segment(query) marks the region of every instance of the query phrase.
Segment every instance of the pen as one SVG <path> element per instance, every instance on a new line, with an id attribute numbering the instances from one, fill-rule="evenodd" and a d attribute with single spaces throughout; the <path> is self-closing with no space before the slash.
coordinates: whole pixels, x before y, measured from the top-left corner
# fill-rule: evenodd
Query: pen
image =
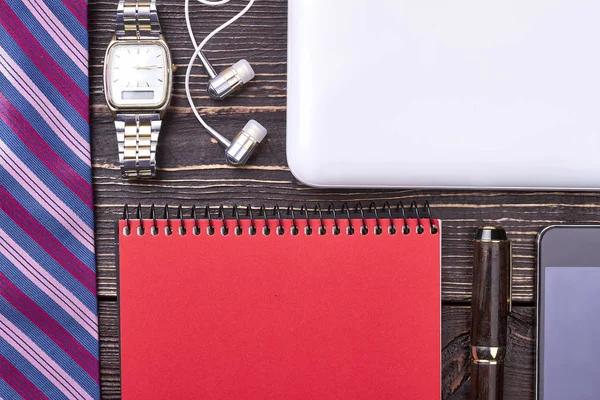
<path id="1" fill-rule="evenodd" d="M 504 359 L 506 352 L 508 316 L 511 310 L 512 247 L 505 230 L 501 227 L 482 227 L 477 230 L 474 242 L 474 255 L 472 299 L 471 349 L 473 360 L 471 366 L 471 400 L 503 400 Z"/>

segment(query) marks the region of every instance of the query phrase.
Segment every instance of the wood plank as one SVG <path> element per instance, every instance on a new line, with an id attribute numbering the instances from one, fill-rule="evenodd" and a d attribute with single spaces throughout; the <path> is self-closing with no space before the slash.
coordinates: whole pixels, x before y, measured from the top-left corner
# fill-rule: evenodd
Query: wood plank
<path id="1" fill-rule="evenodd" d="M 470 385 L 469 378 L 470 357 L 469 342 L 470 308 L 463 306 L 444 306 L 442 317 L 443 328 L 442 345 L 442 379 L 443 387 L 442 398 L 454 400 L 468 399 Z M 534 363 L 535 359 L 534 322 L 534 307 L 516 307 L 509 324 L 510 331 L 506 364 L 506 399 L 534 399 Z M 103 399 L 120 399 L 120 394 L 119 356 L 118 347 L 118 326 L 117 303 L 113 301 L 101 301 L 100 306 L 102 371 L 102 393 Z"/>

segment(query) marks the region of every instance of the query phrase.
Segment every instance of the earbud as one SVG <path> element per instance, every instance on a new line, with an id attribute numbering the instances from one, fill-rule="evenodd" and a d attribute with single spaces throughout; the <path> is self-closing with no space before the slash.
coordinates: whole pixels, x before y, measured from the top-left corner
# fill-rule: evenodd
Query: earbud
<path id="1" fill-rule="evenodd" d="M 254 71 L 250 65 L 246 60 L 241 60 L 232 66 L 224 70 L 209 81 L 208 90 L 209 95 L 215 100 L 223 100 L 231 94 L 240 89 L 247 83 L 255 77 Z"/>
<path id="2" fill-rule="evenodd" d="M 244 165 L 251 156 L 253 152 L 266 136 L 268 131 L 260 124 L 254 120 L 250 120 L 243 129 L 243 130 L 238 133 L 228 147 L 226 151 L 227 162 L 233 165 Z"/>
<path id="3" fill-rule="evenodd" d="M 223 100 L 233 93 L 240 89 L 255 77 L 255 72 L 246 60 L 241 60 L 230 67 L 217 74 L 213 67 L 203 53 L 199 51 L 198 55 L 210 78 L 208 88 L 209 95 L 215 100 Z"/>

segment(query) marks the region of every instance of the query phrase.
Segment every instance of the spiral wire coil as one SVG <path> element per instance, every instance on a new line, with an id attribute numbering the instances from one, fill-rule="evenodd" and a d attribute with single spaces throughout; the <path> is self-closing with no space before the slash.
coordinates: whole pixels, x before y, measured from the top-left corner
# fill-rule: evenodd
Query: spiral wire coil
<path id="1" fill-rule="evenodd" d="M 169 236 L 173 234 L 173 226 L 176 225 L 178 235 L 184 236 L 188 234 L 185 221 L 193 221 L 191 232 L 195 237 L 201 234 L 200 221 L 208 222 L 207 231 L 208 236 L 215 234 L 214 217 L 221 222 L 220 233 L 225 236 L 230 234 L 227 221 L 235 221 L 234 234 L 238 236 L 243 234 L 242 220 L 250 221 L 249 233 L 252 237 L 258 233 L 256 218 L 264 220 L 264 226 L 261 233 L 266 236 L 270 235 L 273 228 L 277 235 L 285 235 L 284 220 L 292 221 L 290 234 L 295 236 L 300 234 L 299 219 L 306 220 L 306 225 L 303 234 L 308 235 L 314 234 L 313 223 L 318 222 L 316 230 L 319 235 L 327 234 L 326 220 L 333 220 L 332 235 L 340 235 L 342 232 L 339 221 L 347 218 L 346 235 L 353 235 L 357 232 L 362 235 L 369 234 L 368 218 L 376 221 L 373 234 L 378 235 L 384 234 L 381 219 L 389 219 L 387 234 L 393 235 L 400 233 L 407 236 L 412 233 L 408 220 L 417 219 L 416 234 L 421 235 L 427 233 L 422 220 L 429 220 L 428 233 L 435 235 L 440 231 L 434 219 L 429 202 L 425 201 L 421 209 L 414 200 L 408 208 L 400 200 L 395 207 L 386 202 L 378 207 L 374 202 L 365 208 L 359 201 L 353 209 L 345 202 L 339 210 L 332 202 L 325 209 L 318 203 L 311 210 L 305 203 L 299 209 L 291 205 L 284 211 L 277 204 L 270 209 L 264 206 L 257 207 L 249 206 L 242 207 L 232 206 L 230 214 L 224 205 L 213 208 L 204 206 L 204 216 L 199 216 L 198 209 L 194 204 L 191 208 L 190 218 L 185 218 L 183 205 L 177 206 L 176 218 L 172 217 L 170 205 L 164 205 L 163 218 L 166 222 L 165 235 Z M 148 219 L 144 219 L 144 210 L 141 204 L 138 204 L 133 218 L 129 206 L 125 204 L 123 218 L 125 225 L 122 233 L 128 237 L 132 232 L 131 220 L 140 220 L 136 231 L 139 236 L 145 235 L 148 221 L 150 224 L 150 235 L 158 235 L 159 231 L 156 214 L 157 207 L 153 204 L 149 208 Z M 396 226 L 396 220 L 402 220 L 402 226 Z M 356 228 L 354 224 L 357 220 L 362 223 Z"/>

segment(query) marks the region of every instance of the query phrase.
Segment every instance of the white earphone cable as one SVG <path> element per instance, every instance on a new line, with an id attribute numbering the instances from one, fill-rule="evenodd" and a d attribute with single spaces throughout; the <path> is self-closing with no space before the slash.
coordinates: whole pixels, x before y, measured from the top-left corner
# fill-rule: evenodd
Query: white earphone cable
<path id="1" fill-rule="evenodd" d="M 185 78 L 185 84 L 186 94 L 191 108 L 196 117 L 206 130 L 208 130 L 220 143 L 226 147 L 230 146 L 231 142 L 207 124 L 198 111 L 195 105 L 190 89 L 190 78 L 195 59 L 198 57 L 201 51 L 209 40 L 213 38 L 217 34 L 235 22 L 245 14 L 253 5 L 256 0 L 250 0 L 244 9 L 242 10 L 232 18 L 214 30 L 198 45 L 195 39 L 190 20 L 189 11 L 189 0 L 185 0 L 185 17 L 188 32 L 195 49 L 195 53 L 191 57 L 187 67 Z M 222 5 L 227 3 L 231 0 L 196 0 L 203 4 L 213 6 Z"/>

